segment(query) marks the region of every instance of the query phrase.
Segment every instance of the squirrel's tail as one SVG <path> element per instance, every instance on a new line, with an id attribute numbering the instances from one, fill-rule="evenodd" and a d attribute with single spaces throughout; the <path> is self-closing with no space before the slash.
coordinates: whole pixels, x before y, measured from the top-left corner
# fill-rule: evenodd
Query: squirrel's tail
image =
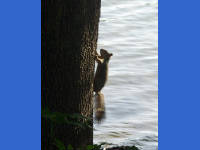
<path id="1" fill-rule="evenodd" d="M 99 93 L 95 93 L 94 98 L 94 105 L 95 103 L 94 107 L 95 105 L 94 110 L 95 116 L 95 120 L 99 122 L 103 120 L 102 119 L 106 118 L 105 117 L 105 108 L 104 95 L 102 93 L 98 92 Z"/>

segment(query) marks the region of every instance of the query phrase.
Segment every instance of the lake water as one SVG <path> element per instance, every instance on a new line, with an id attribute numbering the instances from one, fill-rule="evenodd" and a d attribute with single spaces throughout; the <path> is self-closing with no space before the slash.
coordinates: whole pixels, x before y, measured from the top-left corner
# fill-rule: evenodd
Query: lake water
<path id="1" fill-rule="evenodd" d="M 106 117 L 101 124 L 94 123 L 94 143 L 98 143 L 105 142 L 120 145 L 135 145 L 143 150 L 156 150 L 158 147 L 158 0 L 102 0 L 101 15 L 99 30 L 98 49 L 103 48 L 114 54 L 110 61 L 109 74 L 108 82 L 102 91 L 105 97 L 106 113 Z"/>

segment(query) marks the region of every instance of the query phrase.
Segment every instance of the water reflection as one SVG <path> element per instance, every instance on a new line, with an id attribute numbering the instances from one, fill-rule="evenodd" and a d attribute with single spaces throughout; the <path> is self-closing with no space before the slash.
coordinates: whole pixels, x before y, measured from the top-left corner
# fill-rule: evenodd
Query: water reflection
<path id="1" fill-rule="evenodd" d="M 106 111 L 105 106 L 104 97 L 103 93 L 99 93 L 101 92 L 97 93 L 94 95 L 94 108 L 95 106 L 94 111 L 95 117 L 94 117 L 96 122 L 99 123 L 101 123 L 106 116 Z"/>
<path id="2" fill-rule="evenodd" d="M 98 45 L 97 49 L 109 49 L 109 51 L 115 55 L 109 64 L 109 69 L 108 80 L 105 87 L 102 90 L 105 99 L 104 100 L 106 104 L 106 117 L 101 124 L 94 122 L 94 144 L 100 144 L 104 142 L 120 145 L 135 145 L 144 150 L 156 150 L 158 146 L 158 68 L 158 0 L 152 0 L 102 0 L 101 15 L 99 30 Z M 95 117 L 95 111 L 94 113 L 94 119 Z"/>

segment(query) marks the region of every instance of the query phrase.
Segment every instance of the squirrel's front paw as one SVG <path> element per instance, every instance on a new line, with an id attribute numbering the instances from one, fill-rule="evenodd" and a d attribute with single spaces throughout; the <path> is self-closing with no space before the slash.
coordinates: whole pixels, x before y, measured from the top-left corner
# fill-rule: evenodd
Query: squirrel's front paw
<path id="1" fill-rule="evenodd" d="M 99 55 L 95 55 L 95 59 L 98 59 L 99 57 Z"/>

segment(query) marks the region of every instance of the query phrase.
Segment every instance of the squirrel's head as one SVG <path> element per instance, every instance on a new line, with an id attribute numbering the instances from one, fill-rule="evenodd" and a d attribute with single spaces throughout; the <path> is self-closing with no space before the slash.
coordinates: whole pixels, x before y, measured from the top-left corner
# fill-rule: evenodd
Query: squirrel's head
<path id="1" fill-rule="evenodd" d="M 104 49 L 100 49 L 100 51 L 101 57 L 105 59 L 105 60 L 109 60 L 112 55 L 113 57 L 113 54 L 112 53 L 108 53 L 108 51 Z"/>

